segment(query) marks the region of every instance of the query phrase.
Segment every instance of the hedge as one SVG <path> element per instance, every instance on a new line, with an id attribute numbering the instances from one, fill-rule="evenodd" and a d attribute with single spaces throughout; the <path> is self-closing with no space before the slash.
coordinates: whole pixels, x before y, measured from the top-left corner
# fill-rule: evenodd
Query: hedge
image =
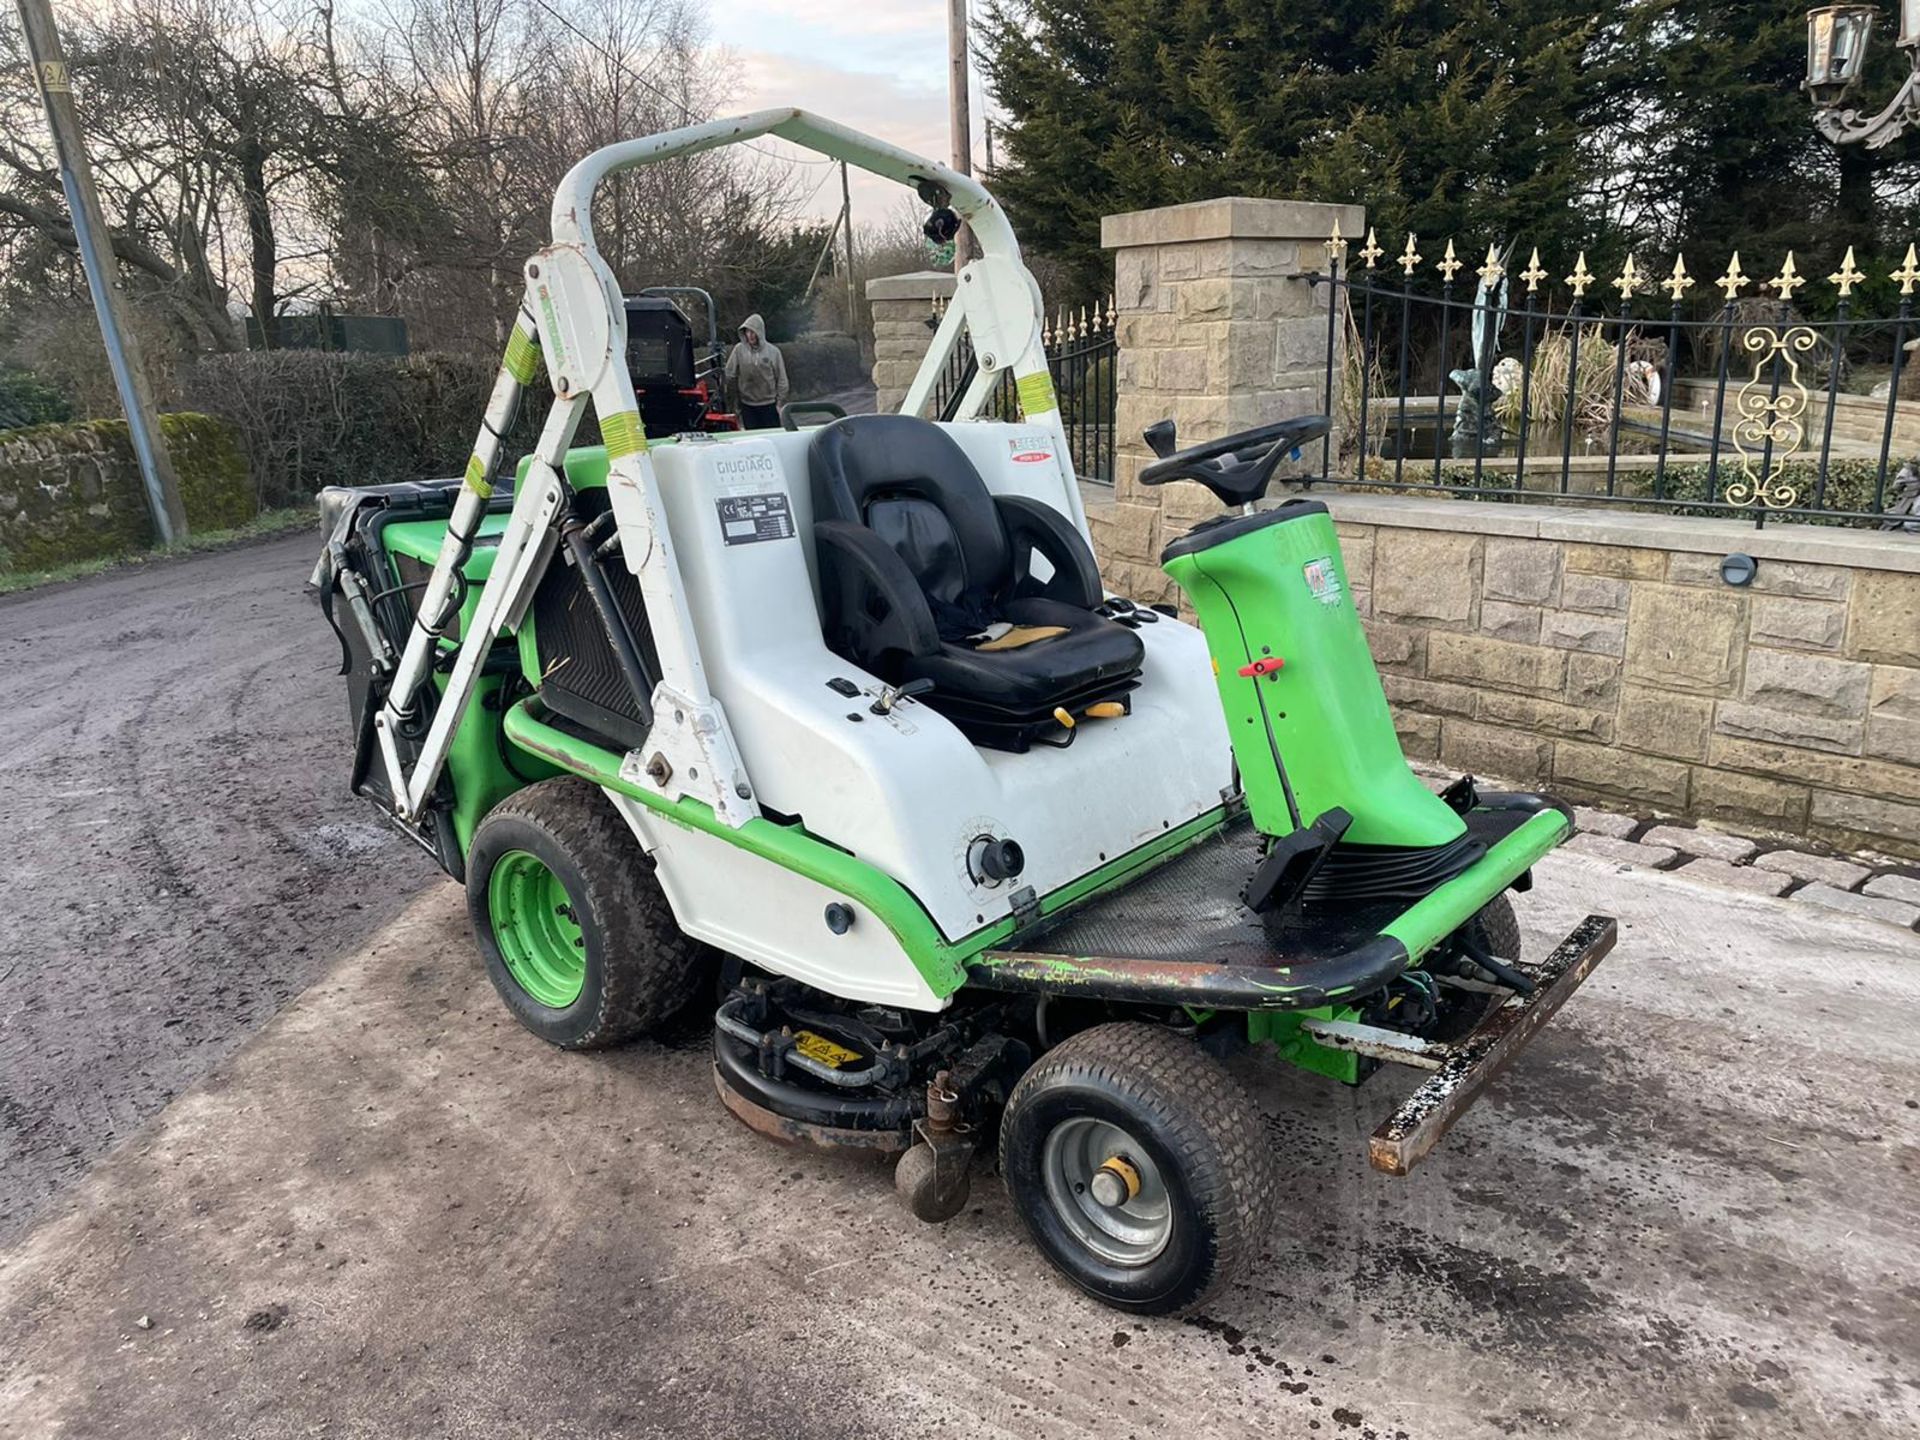
<path id="1" fill-rule="evenodd" d="M 127 424 L 122 420 L 101 420 L 0 431 L 0 568 L 19 570 L 49 569 L 77 561 L 114 557 L 150 548 L 155 538 L 142 479 Z M 191 529 L 227 529 L 252 519 L 259 509 L 238 435 L 226 423 L 206 415 L 185 413 L 161 416 L 161 431 L 179 481 Z"/>
<path id="2" fill-rule="evenodd" d="M 53 384 L 29 370 L 0 366 L 0 431 L 72 420 L 72 406 L 68 398 Z"/>
<path id="3" fill-rule="evenodd" d="M 208 357 L 182 369 L 181 384 L 188 406 L 224 418 L 240 433 L 252 470 L 256 497 L 262 509 L 304 503 L 325 486 L 378 484 L 458 475 L 465 469 L 497 371 L 498 359 L 429 353 L 399 359 L 360 353 L 277 351 Z M 532 448 L 552 397 L 538 381 L 523 402 L 517 424 L 507 438 L 507 455 L 516 457 Z M 577 443 L 589 443 L 594 430 L 590 423 Z"/>
<path id="4" fill-rule="evenodd" d="M 187 406 L 230 421 L 242 436 L 262 508 L 303 503 L 324 486 L 380 484 L 462 473 L 496 375 L 496 358 L 430 352 L 402 358 L 356 353 L 275 350 L 204 358 L 184 368 L 179 379 Z M 782 344 L 795 398 L 810 398 L 860 386 L 869 380 L 858 343 L 852 336 L 816 333 Z M 505 447 L 509 462 L 532 449 L 552 399 L 543 375 L 529 390 Z M 574 443 L 595 444 L 598 429 L 590 417 Z"/>

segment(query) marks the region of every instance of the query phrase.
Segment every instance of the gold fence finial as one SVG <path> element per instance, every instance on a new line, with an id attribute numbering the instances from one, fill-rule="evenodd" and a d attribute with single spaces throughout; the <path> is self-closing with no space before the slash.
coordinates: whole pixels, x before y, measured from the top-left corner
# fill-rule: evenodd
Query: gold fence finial
<path id="1" fill-rule="evenodd" d="M 1529 295 L 1535 293 L 1539 282 L 1548 276 L 1542 266 L 1540 254 L 1537 245 L 1532 250 L 1528 268 L 1520 273 L 1520 278 L 1527 282 L 1527 291 Z"/>
<path id="2" fill-rule="evenodd" d="M 1398 259 L 1406 277 L 1411 278 L 1415 269 L 1423 258 L 1416 250 L 1417 237 L 1409 231 L 1404 251 Z"/>
<path id="3" fill-rule="evenodd" d="M 1572 288 L 1575 300 L 1583 299 L 1587 289 L 1595 278 L 1588 268 L 1585 254 L 1583 249 L 1578 255 L 1573 273 L 1566 277 L 1566 283 Z"/>
<path id="4" fill-rule="evenodd" d="M 1713 283 L 1724 291 L 1726 301 L 1730 303 L 1737 299 L 1740 289 L 1751 279 L 1742 272 L 1739 254 L 1737 249 L 1732 255 L 1726 271 L 1720 279 Z"/>
<path id="5" fill-rule="evenodd" d="M 1850 297 L 1852 289 L 1866 276 L 1856 268 L 1854 247 L 1849 246 L 1839 269 L 1827 277 L 1829 281 L 1837 286 L 1839 299 L 1845 300 Z"/>
<path id="6" fill-rule="evenodd" d="M 1767 283 L 1767 288 L 1775 288 L 1782 302 L 1790 302 L 1796 289 L 1804 286 L 1808 282 L 1797 273 L 1794 253 L 1790 250 L 1787 254 L 1779 275 L 1773 280 Z"/>
<path id="7" fill-rule="evenodd" d="M 1445 283 L 1451 285 L 1457 272 L 1464 265 L 1456 257 L 1454 242 L 1450 238 L 1447 243 L 1444 255 L 1437 267 L 1441 272 Z"/>
<path id="8" fill-rule="evenodd" d="M 1333 264 L 1343 263 L 1349 246 L 1348 240 L 1343 236 L 1337 214 L 1333 219 L 1330 237 L 1323 243 Z"/>
<path id="9" fill-rule="evenodd" d="M 1622 303 L 1629 302 L 1640 287 L 1640 277 L 1631 253 L 1627 258 L 1621 274 L 1612 286 L 1620 292 Z"/>
<path id="10" fill-rule="evenodd" d="M 1373 270 L 1377 261 L 1385 253 L 1378 244 L 1374 227 L 1369 227 L 1365 247 L 1358 252 L 1368 271 Z"/>
<path id="11" fill-rule="evenodd" d="M 1490 242 L 1485 261 L 1476 272 L 1481 278 L 1484 284 L 1491 289 L 1506 272 L 1497 254 L 1495 245 Z"/>
<path id="12" fill-rule="evenodd" d="M 1682 303 L 1686 291 L 1697 282 L 1687 274 L 1683 255 L 1677 254 L 1672 273 L 1668 280 L 1661 282 L 1661 287 L 1668 290 L 1676 306 Z"/>
<path id="13" fill-rule="evenodd" d="M 1920 279 L 1920 256 L 1916 256 L 1916 246 L 1910 243 L 1902 267 L 1890 274 L 1889 278 L 1900 284 L 1902 297 L 1911 296 L 1915 282 Z"/>

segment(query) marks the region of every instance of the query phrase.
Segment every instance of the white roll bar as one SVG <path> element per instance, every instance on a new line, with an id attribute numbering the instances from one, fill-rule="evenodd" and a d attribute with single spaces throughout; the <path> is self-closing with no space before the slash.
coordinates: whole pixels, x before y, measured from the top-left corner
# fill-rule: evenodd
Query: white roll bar
<path id="1" fill-rule="evenodd" d="M 797 108 L 767 110 L 607 145 L 580 160 L 563 178 L 556 191 L 551 218 L 553 243 L 582 243 L 592 247 L 591 201 L 598 184 L 610 174 L 682 155 L 699 153 L 772 135 L 895 182 L 915 186 L 924 178 L 947 190 L 956 213 L 971 226 L 984 254 L 1019 260 L 1019 245 L 996 200 L 977 181 L 948 167 Z"/>
<path id="2" fill-rule="evenodd" d="M 710 693 L 673 546 L 666 544 L 664 512 L 625 356 L 625 315 L 619 285 L 594 244 L 590 208 L 599 183 L 615 172 L 770 135 L 916 189 L 925 181 L 944 190 L 983 252 L 959 271 L 954 299 L 902 407 L 914 414 L 926 403 L 965 329 L 979 367 L 961 405 L 960 418 L 976 416 L 1004 371 L 1013 373 L 1025 424 L 1050 434 L 1066 505 L 1083 534 L 1086 526 L 1044 347 L 1041 299 L 1004 212 L 980 183 L 950 168 L 791 107 L 760 112 L 601 147 L 574 166 L 555 190 L 551 243 L 526 264 L 527 290 L 444 540 L 374 729 L 399 816 L 410 823 L 424 812 L 496 634 L 517 629 L 557 541 L 566 453 L 589 401 L 608 445 L 610 495 L 622 552 L 639 581 L 660 665 L 654 701 L 683 723 L 689 763 L 644 765 L 638 751 L 626 757 L 621 773 L 652 783 L 667 798 L 696 798 L 733 826 L 759 813 L 719 704 Z M 416 695 L 427 682 L 458 591 L 455 583 L 493 492 L 501 447 L 523 390 L 544 363 L 556 395 L 472 618 L 411 767 L 401 751 L 417 735 Z M 650 739 L 649 749 L 676 743 L 665 736 Z"/>

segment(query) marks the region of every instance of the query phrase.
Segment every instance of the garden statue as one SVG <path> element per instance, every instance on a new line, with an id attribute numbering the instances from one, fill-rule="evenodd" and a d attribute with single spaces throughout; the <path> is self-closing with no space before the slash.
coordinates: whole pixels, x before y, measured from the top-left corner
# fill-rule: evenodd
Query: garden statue
<path id="1" fill-rule="evenodd" d="M 1493 415 L 1491 398 L 1486 392 L 1493 387 L 1479 368 L 1451 370 L 1449 377 L 1460 392 L 1452 435 L 1451 454 L 1454 459 L 1473 458 L 1477 442 L 1481 456 L 1498 452 L 1502 434 L 1501 424 Z"/>
<path id="2" fill-rule="evenodd" d="M 1476 294 L 1472 335 L 1474 368 L 1451 371 L 1449 377 L 1461 392 L 1452 434 L 1451 453 L 1456 460 L 1498 453 L 1503 429 L 1493 410 L 1496 388 L 1493 381 L 1499 334 L 1507 314 L 1508 290 L 1505 267 L 1511 248 L 1496 258 L 1491 246 Z"/>

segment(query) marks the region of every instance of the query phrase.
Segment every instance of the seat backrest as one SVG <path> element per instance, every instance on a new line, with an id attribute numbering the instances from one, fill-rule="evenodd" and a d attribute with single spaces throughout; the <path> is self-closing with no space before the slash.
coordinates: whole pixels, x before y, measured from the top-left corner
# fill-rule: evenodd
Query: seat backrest
<path id="1" fill-rule="evenodd" d="M 862 524 L 884 539 L 901 557 L 931 600 L 948 606 L 999 593 L 1011 579 L 1011 549 L 994 499 L 971 461 L 952 439 L 932 422 L 906 415 L 864 415 L 844 418 L 819 429 L 809 448 L 809 465 L 816 520 L 837 519 Z"/>

